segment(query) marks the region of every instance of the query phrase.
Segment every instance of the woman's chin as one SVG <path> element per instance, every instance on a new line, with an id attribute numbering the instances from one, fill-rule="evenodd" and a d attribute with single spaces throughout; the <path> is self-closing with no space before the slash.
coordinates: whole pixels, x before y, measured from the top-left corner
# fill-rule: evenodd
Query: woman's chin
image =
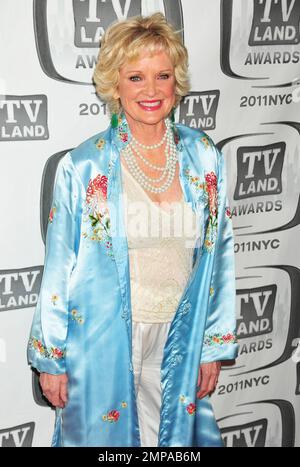
<path id="1" fill-rule="evenodd" d="M 130 116 L 132 119 L 139 122 L 147 124 L 153 124 L 158 123 L 167 117 L 169 113 L 168 111 L 162 109 L 156 110 L 158 111 L 141 110 L 135 114 Z"/>

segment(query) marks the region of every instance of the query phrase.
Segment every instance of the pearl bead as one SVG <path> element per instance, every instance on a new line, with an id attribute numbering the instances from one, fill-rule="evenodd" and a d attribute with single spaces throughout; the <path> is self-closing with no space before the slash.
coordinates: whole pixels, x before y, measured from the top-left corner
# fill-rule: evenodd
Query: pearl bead
<path id="1" fill-rule="evenodd" d="M 147 190 L 154 193 L 161 193 L 167 190 L 171 185 L 175 175 L 177 159 L 177 153 L 176 146 L 174 142 L 172 127 L 170 121 L 165 119 L 166 127 L 166 131 L 161 142 L 149 146 L 143 145 L 133 138 L 127 146 L 122 152 L 127 162 L 129 168 L 136 180 Z M 142 147 L 145 149 L 155 149 L 161 146 L 166 139 L 165 153 L 166 157 L 166 163 L 164 167 L 158 167 L 151 163 L 140 154 L 138 147 Z M 158 170 L 162 172 L 161 176 L 157 178 L 146 176 L 137 163 L 136 154 L 147 165 L 155 170 Z M 157 183 L 163 180 L 165 177 L 166 179 L 160 187 L 153 185 L 153 182 Z"/>

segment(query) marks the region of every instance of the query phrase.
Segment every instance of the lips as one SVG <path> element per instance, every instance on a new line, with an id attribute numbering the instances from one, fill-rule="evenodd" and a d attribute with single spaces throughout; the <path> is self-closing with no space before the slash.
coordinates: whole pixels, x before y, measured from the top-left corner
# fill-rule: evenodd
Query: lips
<path id="1" fill-rule="evenodd" d="M 162 100 L 153 100 L 151 101 L 142 101 L 138 102 L 138 105 L 147 111 L 152 111 L 160 109 L 162 105 Z"/>

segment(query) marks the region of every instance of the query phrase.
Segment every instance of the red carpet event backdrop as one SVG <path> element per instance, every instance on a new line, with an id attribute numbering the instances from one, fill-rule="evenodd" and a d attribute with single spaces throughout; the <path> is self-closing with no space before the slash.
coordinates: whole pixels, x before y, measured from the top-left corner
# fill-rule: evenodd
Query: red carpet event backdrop
<path id="1" fill-rule="evenodd" d="M 224 366 L 212 401 L 226 447 L 300 446 L 300 260 L 299 237 L 300 207 L 300 31 L 300 0 L 14 0 L 0 0 L 0 40 L 1 54 L 0 95 L 1 201 L 0 342 L 1 397 L 0 408 L 0 446 L 50 446 L 55 414 L 42 397 L 36 376 L 27 365 L 26 349 L 33 313 L 42 279 L 45 235 L 57 163 L 62 156 L 85 139 L 106 128 L 109 122 L 106 105 L 97 98 L 91 79 L 101 36 L 112 21 L 136 15 L 162 11 L 181 33 L 190 55 L 191 93 L 182 102 L 176 114 L 176 121 L 206 131 L 222 151 L 226 160 L 228 176 L 228 194 L 234 224 L 236 271 L 236 304 L 240 350 L 235 366 Z"/>

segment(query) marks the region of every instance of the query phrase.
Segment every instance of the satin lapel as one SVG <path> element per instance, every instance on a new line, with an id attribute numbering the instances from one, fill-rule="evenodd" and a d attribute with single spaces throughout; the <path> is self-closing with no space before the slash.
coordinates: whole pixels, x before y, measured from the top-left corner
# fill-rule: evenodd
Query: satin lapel
<path id="1" fill-rule="evenodd" d="M 122 301 L 122 307 L 121 316 L 125 321 L 128 334 L 129 353 L 131 358 L 132 352 L 132 348 L 131 341 L 132 337 L 131 324 L 131 302 L 130 285 L 129 262 L 128 246 L 125 228 L 124 215 L 124 210 L 122 192 L 121 166 L 120 161 L 120 151 L 114 140 L 113 134 L 114 130 L 111 130 L 110 149 L 110 155 L 108 175 L 108 188 L 107 197 L 110 216 L 110 228 L 111 232 L 113 253 L 118 275 Z M 131 363 L 131 371 L 132 369 L 132 361 Z"/>
<path id="2" fill-rule="evenodd" d="M 177 146 L 177 150 L 179 166 L 179 175 L 182 188 L 185 195 L 185 201 L 192 204 L 191 205 L 194 211 L 198 210 L 197 209 L 197 205 L 196 200 L 191 189 L 187 178 L 185 174 L 187 170 L 194 170 L 193 162 L 193 158 L 190 153 L 189 148 L 188 142 L 180 130 L 180 127 L 176 127 L 175 132 L 175 141 Z"/>

